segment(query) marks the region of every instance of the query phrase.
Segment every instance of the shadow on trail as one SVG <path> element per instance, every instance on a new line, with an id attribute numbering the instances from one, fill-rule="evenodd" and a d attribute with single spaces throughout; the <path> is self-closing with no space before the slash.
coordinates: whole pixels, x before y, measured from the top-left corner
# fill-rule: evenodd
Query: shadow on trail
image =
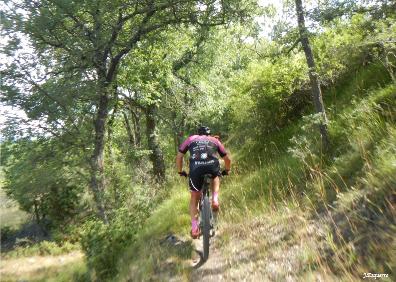
<path id="1" fill-rule="evenodd" d="M 176 249 L 182 250 L 187 248 L 191 243 L 191 241 L 183 240 L 173 234 L 168 234 L 160 243 L 161 245 L 165 244 L 171 247 L 172 247 L 173 250 L 178 250 Z M 199 255 L 199 260 L 198 258 L 194 260 L 194 264 L 192 266 L 193 269 L 197 269 L 199 268 L 207 262 L 207 260 L 205 260 L 203 256 L 203 252 L 199 249 L 203 246 L 195 246 L 194 250 L 193 251 Z"/>
<path id="2" fill-rule="evenodd" d="M 192 268 L 195 269 L 197 269 L 201 267 L 206 262 L 203 257 L 203 252 L 196 249 L 194 250 L 199 256 L 199 261 L 195 264 L 194 264 Z"/>

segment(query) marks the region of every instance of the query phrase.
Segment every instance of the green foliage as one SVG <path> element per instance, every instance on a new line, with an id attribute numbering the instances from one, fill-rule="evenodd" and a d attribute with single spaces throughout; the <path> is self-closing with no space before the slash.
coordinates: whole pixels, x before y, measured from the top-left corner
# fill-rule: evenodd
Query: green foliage
<path id="1" fill-rule="evenodd" d="M 12 143 L 2 143 L 5 153 L 3 156 L 6 167 L 5 174 L 6 180 L 4 189 L 9 197 L 17 202 L 22 210 L 31 213 L 35 216 L 38 222 L 46 218 L 58 223 L 67 221 L 76 214 L 80 205 L 78 198 L 85 187 L 81 186 L 79 171 L 72 167 L 75 162 L 74 156 L 70 154 L 66 154 L 62 156 L 56 143 L 44 139 L 33 141 L 27 139 Z"/>
<path id="2" fill-rule="evenodd" d="M 146 187 L 136 187 L 126 195 L 125 200 L 119 202 L 124 203 L 112 212 L 110 224 L 105 224 L 101 221 L 96 219 L 88 220 L 81 228 L 81 243 L 88 260 L 88 264 L 89 268 L 95 270 L 95 276 L 100 280 L 104 280 L 115 276 L 118 270 L 117 267 L 119 260 L 121 259 L 126 247 L 133 243 L 136 239 L 136 235 L 149 215 L 152 207 L 155 202 L 153 195 L 150 195 L 150 188 Z"/>
<path id="3" fill-rule="evenodd" d="M 296 126 L 300 126 L 301 130 L 305 131 L 304 125 L 296 124 L 301 116 L 310 114 L 313 110 L 311 104 L 306 65 L 301 51 L 292 50 L 288 55 L 278 51 L 283 46 L 278 42 L 269 44 L 263 41 L 259 50 L 263 50 L 260 58 L 251 63 L 246 71 L 239 73 L 233 81 L 232 98 L 229 103 L 229 115 L 228 120 L 234 133 L 231 141 L 249 147 L 248 151 L 260 151 L 269 146 L 278 132 L 285 132 Z M 368 91 L 381 85 L 385 85 L 391 80 L 394 70 L 390 66 L 389 59 L 393 51 L 384 38 L 390 34 L 394 34 L 393 30 L 395 25 L 390 19 L 374 20 L 363 13 L 354 15 L 349 20 L 337 19 L 323 26 L 323 30 L 311 39 L 326 104 L 331 106 L 329 116 L 332 121 L 332 111 L 340 111 L 348 102 L 352 95 L 367 95 Z M 277 146 L 286 149 L 285 141 L 278 140 Z M 284 138 L 290 139 L 292 135 L 282 134 Z M 379 48 L 382 44 L 388 44 L 386 48 Z M 255 142 L 258 138 L 263 142 Z M 321 150 L 315 150 L 314 155 Z M 384 64 L 388 58 L 388 65 Z"/>
<path id="4" fill-rule="evenodd" d="M 84 230 L 82 244 L 85 252 L 88 258 L 88 264 L 91 269 L 95 269 L 97 278 L 102 279 L 109 278 L 115 275 L 117 272 L 116 266 L 124 249 L 128 244 L 132 243 L 136 230 L 133 226 L 126 226 L 126 224 L 118 225 L 113 224 L 105 225 L 100 221 L 91 221 L 82 228 Z"/>
<path id="5" fill-rule="evenodd" d="M 362 14 L 357 14 L 349 21 L 335 20 L 318 36 L 313 38 L 312 42 L 320 77 L 323 84 L 333 84 L 344 72 L 349 72 L 351 67 L 360 61 L 367 50 L 361 45 L 366 36 L 365 24 L 368 20 Z"/>
<path id="6" fill-rule="evenodd" d="M 392 47 L 388 37 L 389 34 L 394 34 L 395 25 L 392 20 L 388 19 L 377 21 L 372 21 L 372 19 L 363 14 L 357 14 L 352 17 L 350 21 L 337 20 L 328 25 L 325 29 L 323 33 L 313 39 L 313 45 L 319 72 L 323 85 L 329 85 L 338 83 L 340 77 L 351 75 L 351 69 L 359 69 L 360 64 L 370 67 L 369 63 L 382 63 L 387 69 L 386 61 L 392 51 Z M 377 72 L 377 77 L 367 76 L 361 81 L 368 84 L 371 81 L 378 81 L 388 80 L 387 76 L 380 77 Z"/>
<path id="7" fill-rule="evenodd" d="M 0 224 L 0 228 L 7 227 L 7 226 L 11 228 L 16 228 L 18 227 L 27 220 L 28 216 L 29 215 L 25 212 L 21 211 L 18 207 L 18 203 L 12 200 L 7 197 L 5 192 L 2 187 L 0 190 L 0 216 L 1 220 Z"/>
<path id="8" fill-rule="evenodd" d="M 298 132 L 304 132 L 304 134 L 300 134 L 291 138 L 291 147 L 288 148 L 288 152 L 295 158 L 299 160 L 304 166 L 309 167 L 316 166 L 321 164 L 321 157 L 323 156 L 322 152 L 320 136 L 316 134 L 319 126 L 323 122 L 321 114 L 315 114 L 302 117 L 303 124 Z"/>
<path id="9" fill-rule="evenodd" d="M 261 152 L 264 160 L 269 153 L 277 151 L 271 149 L 267 150 L 267 148 L 274 147 L 280 148 L 284 143 L 284 139 L 290 139 L 288 131 L 293 130 L 293 126 L 287 126 L 302 113 L 295 113 L 294 107 L 289 105 L 290 98 L 293 93 L 302 87 L 304 80 L 306 67 L 302 56 L 297 56 L 292 58 L 281 58 L 275 63 L 271 63 L 269 60 L 253 63 L 246 72 L 240 74 L 236 79 L 232 97 L 229 103 L 229 115 L 228 119 L 230 129 L 233 133 L 230 140 L 234 144 L 242 149 L 247 158 L 254 158 L 257 164 L 257 158 L 255 153 L 252 157 L 252 151 Z"/>
<path id="10" fill-rule="evenodd" d="M 368 160 L 372 155 L 378 143 L 387 136 L 389 131 L 392 131 L 392 124 L 394 124 L 394 113 L 396 109 L 390 102 L 380 103 L 380 101 L 390 101 L 395 94 L 395 89 L 393 85 L 389 85 L 388 87 L 370 90 L 368 95 L 363 98 L 356 96 L 341 113 L 334 117 L 329 125 L 333 149 L 325 158 L 320 154 L 321 146 L 318 134 L 314 134 L 317 124 L 314 119 L 312 122 L 305 121 L 301 128 L 305 132 L 292 138 L 292 145 L 288 150 L 301 164 L 308 171 L 307 176 L 310 181 L 306 186 L 306 193 L 311 197 L 310 201 L 315 202 L 319 205 L 323 197 L 329 202 L 336 200 L 337 193 L 356 185 L 355 181 L 364 175 Z M 357 87 L 353 92 L 349 92 L 348 95 L 355 95 L 361 91 Z M 355 83 L 352 79 L 351 83 Z"/>
<path id="11" fill-rule="evenodd" d="M 153 212 L 147 219 L 142 229 L 137 233 L 136 240 L 123 251 L 122 260 L 119 261 L 120 279 L 131 279 L 144 280 L 148 277 L 163 279 L 163 276 L 155 276 L 159 269 L 170 274 L 170 276 L 180 271 L 187 270 L 191 267 L 183 265 L 184 260 L 189 259 L 193 250 L 193 245 L 191 241 L 183 239 L 184 235 L 189 234 L 189 225 L 190 219 L 188 213 L 188 199 L 189 195 L 186 182 L 182 180 L 182 184 L 176 182 L 170 183 L 168 196 L 159 204 L 153 207 Z M 181 238 L 181 244 L 177 246 L 169 245 L 165 239 L 168 234 L 174 234 L 176 237 Z M 133 261 L 133 270 L 131 271 L 131 263 Z M 174 263 L 165 263 L 170 260 Z"/>

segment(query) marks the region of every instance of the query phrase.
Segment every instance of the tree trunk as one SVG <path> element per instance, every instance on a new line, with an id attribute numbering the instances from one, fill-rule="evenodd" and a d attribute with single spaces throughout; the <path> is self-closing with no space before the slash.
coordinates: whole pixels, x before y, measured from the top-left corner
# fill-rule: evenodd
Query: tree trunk
<path id="1" fill-rule="evenodd" d="M 106 186 L 109 184 L 111 185 L 114 196 L 114 201 L 113 206 L 115 206 L 119 203 L 120 195 L 118 181 L 117 177 L 113 176 L 116 175 L 115 158 L 112 141 L 114 124 L 116 116 L 118 111 L 117 94 L 117 87 L 114 87 L 114 91 L 113 96 L 116 102 L 112 113 L 107 124 L 107 138 L 106 142 L 109 159 L 108 163 L 110 168 L 111 173 L 113 177 L 111 177 L 111 182 L 109 182 L 107 178 L 106 180 L 107 181 Z"/>
<path id="2" fill-rule="evenodd" d="M 173 133 L 174 143 L 175 149 L 175 153 L 177 153 L 180 145 L 181 143 L 180 139 L 181 128 L 179 127 L 178 120 L 177 116 L 176 111 L 173 111 L 172 113 L 172 117 L 173 123 L 172 121 Z"/>
<path id="3" fill-rule="evenodd" d="M 138 114 L 138 110 L 134 111 L 132 108 L 133 106 L 131 105 L 128 107 L 131 117 L 129 118 L 126 112 L 123 112 L 124 122 L 127 132 L 130 143 L 134 148 L 140 148 L 141 146 L 141 134 L 140 119 L 140 115 Z M 130 119 L 132 121 L 132 125 L 130 121 Z"/>
<path id="4" fill-rule="evenodd" d="M 91 188 L 94 196 L 94 200 L 96 204 L 99 216 L 103 221 L 104 223 L 108 224 L 108 219 L 105 210 L 104 202 L 103 198 L 105 189 L 104 160 L 105 130 L 106 122 L 108 115 L 108 107 L 109 101 L 108 92 L 105 86 L 101 86 L 99 90 L 100 92 L 100 100 L 98 106 L 97 114 L 96 118 L 94 122 L 95 132 L 94 149 L 93 153 L 91 157 Z"/>
<path id="5" fill-rule="evenodd" d="M 113 91 L 112 95 L 115 102 L 112 114 L 111 115 L 107 124 L 108 125 L 107 132 L 108 133 L 107 136 L 108 136 L 106 142 L 107 143 L 110 156 L 110 158 L 113 162 L 114 158 L 114 153 L 112 149 L 111 143 L 113 134 L 113 129 L 115 120 L 118 110 L 117 90 L 117 86 L 115 85 L 112 90 L 114 90 Z"/>
<path id="6" fill-rule="evenodd" d="M 158 141 L 158 137 L 156 133 L 156 105 L 149 105 L 146 109 L 146 133 L 148 142 L 148 146 L 151 151 L 150 158 L 152 162 L 153 166 L 153 172 L 155 176 L 156 181 L 160 183 L 164 181 L 165 177 L 165 166 L 163 154 Z"/>
<path id="7" fill-rule="evenodd" d="M 124 122 L 128 137 L 131 147 L 136 147 L 136 140 L 134 132 L 133 132 L 127 115 L 126 112 L 123 112 Z"/>
<path id="8" fill-rule="evenodd" d="M 41 223 L 40 218 L 38 205 L 36 200 L 35 199 L 33 204 L 34 208 L 34 212 L 36 223 L 39 224 Z"/>
<path id="9" fill-rule="evenodd" d="M 304 13 L 303 9 L 302 0 L 295 0 L 299 31 L 300 35 L 300 39 L 305 55 L 309 71 L 309 75 L 311 86 L 312 92 L 312 96 L 316 112 L 320 114 L 321 120 L 319 126 L 322 142 L 324 149 L 327 150 L 330 144 L 329 139 L 327 127 L 327 118 L 321 92 L 320 84 L 317 73 L 313 54 L 308 37 L 308 33 L 305 24 Z"/>
<path id="10" fill-rule="evenodd" d="M 134 129 L 135 143 L 137 148 L 140 148 L 141 146 L 141 142 L 142 138 L 141 135 L 140 118 L 140 114 L 138 109 L 137 109 L 134 111 L 131 107 L 130 112 L 131 112 Z"/>

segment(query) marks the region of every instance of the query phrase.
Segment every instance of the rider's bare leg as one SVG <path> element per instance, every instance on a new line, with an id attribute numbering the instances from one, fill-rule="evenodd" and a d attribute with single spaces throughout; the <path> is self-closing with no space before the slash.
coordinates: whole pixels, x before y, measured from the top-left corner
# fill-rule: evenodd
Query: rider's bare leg
<path id="1" fill-rule="evenodd" d="M 212 183 L 212 190 L 214 193 L 218 193 L 219 191 L 220 183 L 220 179 L 217 175 L 217 177 L 213 178 Z"/>
<path id="2" fill-rule="evenodd" d="M 216 202 L 218 205 L 218 196 L 220 184 L 220 179 L 217 175 L 217 177 L 213 178 L 212 183 L 212 201 Z"/>
<path id="3" fill-rule="evenodd" d="M 198 203 L 201 196 L 201 193 L 199 192 L 191 192 L 190 205 L 190 213 L 191 219 L 193 222 L 194 218 L 196 220 L 198 220 Z"/>

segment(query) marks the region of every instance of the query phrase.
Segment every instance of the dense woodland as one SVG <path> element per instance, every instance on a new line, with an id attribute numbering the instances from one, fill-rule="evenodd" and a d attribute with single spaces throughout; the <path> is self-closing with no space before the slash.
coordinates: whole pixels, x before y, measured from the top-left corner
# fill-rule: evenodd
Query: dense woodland
<path id="1" fill-rule="evenodd" d="M 177 175 L 174 162 L 178 146 L 202 124 L 209 126 L 227 147 L 234 161 L 231 175 L 223 180 L 221 195 L 225 239 L 234 231 L 226 226 L 239 226 L 250 218 L 281 217 L 285 208 L 325 228 L 323 237 L 310 236 L 319 246 L 301 263 L 305 266 L 292 275 L 300 279 L 308 272 L 326 273 L 325 279 L 356 280 L 367 272 L 395 275 L 396 185 L 396 1 L 366 0 L 284 1 L 279 7 L 273 2 L 246 0 L 76 1 L 39 0 L 35 1 L 3 1 L 1 14 L 2 36 L 6 41 L 1 47 L 1 103 L 13 107 L 2 128 L 1 147 L 2 188 L 45 232 L 58 249 L 67 244 L 72 249 L 82 249 L 86 258 L 84 270 L 74 274 L 74 280 L 121 281 L 161 280 L 161 275 L 194 275 L 179 262 L 191 255 L 191 246 L 172 252 L 156 242 L 171 232 L 187 238 L 189 229 L 187 183 Z M 267 280 L 282 281 L 285 277 L 281 271 L 275 276 L 266 276 Z M 168 256 L 179 258 L 165 267 L 162 262 Z M 7 237 L 17 231 L 7 228 Z"/>

